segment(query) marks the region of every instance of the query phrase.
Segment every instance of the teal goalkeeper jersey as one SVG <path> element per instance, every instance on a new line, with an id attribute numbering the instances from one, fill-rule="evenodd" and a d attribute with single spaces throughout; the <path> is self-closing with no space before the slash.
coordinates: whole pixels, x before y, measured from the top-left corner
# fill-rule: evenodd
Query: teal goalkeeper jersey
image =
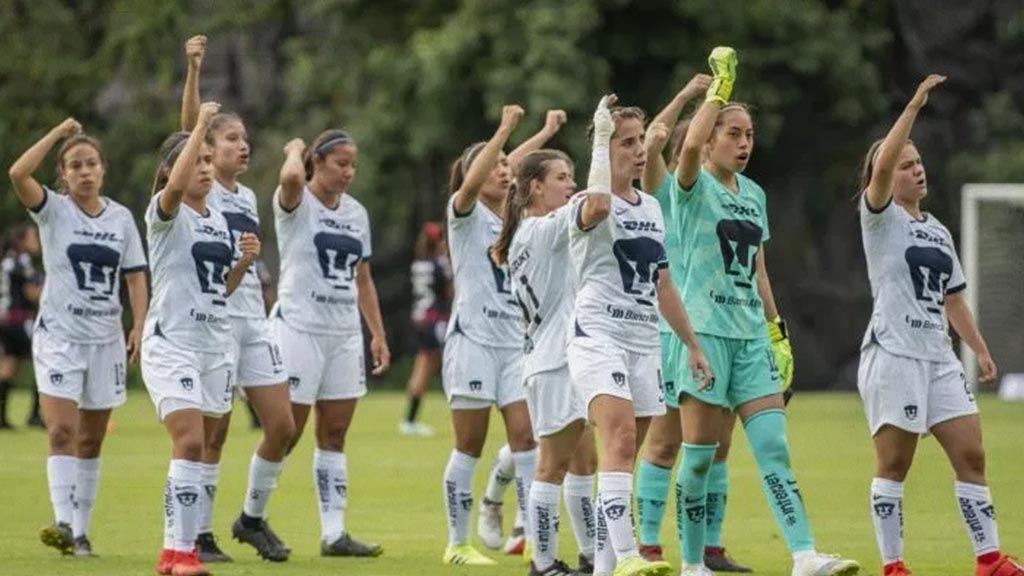
<path id="1" fill-rule="evenodd" d="M 733 339 L 755 339 L 765 337 L 765 321 L 762 301 L 757 289 L 756 256 L 761 244 L 770 240 L 765 194 L 762 188 L 749 178 L 738 173 L 739 193 L 734 193 L 703 168 L 690 191 L 682 190 L 676 177 L 672 178 L 671 230 L 679 243 L 677 250 L 682 278 L 674 277 L 695 332 Z M 677 268 L 677 259 L 669 252 L 670 268 Z"/>
<path id="2" fill-rule="evenodd" d="M 663 218 L 666 224 L 665 239 L 664 244 L 669 264 L 669 270 L 673 281 L 678 287 L 682 286 L 683 276 L 683 264 L 678 232 L 675 226 L 669 225 L 672 221 L 672 192 L 676 179 L 667 172 L 662 182 L 653 195 L 660 205 Z M 661 316 L 659 323 L 660 333 L 673 333 L 672 327 Z"/>

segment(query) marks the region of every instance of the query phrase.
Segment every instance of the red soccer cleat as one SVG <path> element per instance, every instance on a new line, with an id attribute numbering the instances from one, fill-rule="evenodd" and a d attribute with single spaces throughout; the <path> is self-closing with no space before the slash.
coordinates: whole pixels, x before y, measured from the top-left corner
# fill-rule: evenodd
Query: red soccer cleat
<path id="1" fill-rule="evenodd" d="M 978 561 L 976 572 L 976 576 L 1024 576 L 1024 567 L 1017 558 L 1002 553 L 998 553 L 998 557 L 990 562 L 986 562 Z"/>
<path id="2" fill-rule="evenodd" d="M 176 552 L 174 558 L 174 562 L 171 574 L 174 576 L 210 576 L 210 572 L 200 560 L 197 551 L 190 552 Z"/>
<path id="3" fill-rule="evenodd" d="M 640 545 L 638 549 L 640 556 L 646 560 L 652 562 L 664 561 L 662 547 L 659 545 Z"/>
<path id="4" fill-rule="evenodd" d="M 911 573 L 910 569 L 906 567 L 902 560 L 885 565 L 883 572 L 884 576 L 909 576 Z"/>
<path id="5" fill-rule="evenodd" d="M 157 575 L 168 576 L 172 574 L 175 551 L 170 549 L 162 549 L 158 561 L 156 568 Z"/>

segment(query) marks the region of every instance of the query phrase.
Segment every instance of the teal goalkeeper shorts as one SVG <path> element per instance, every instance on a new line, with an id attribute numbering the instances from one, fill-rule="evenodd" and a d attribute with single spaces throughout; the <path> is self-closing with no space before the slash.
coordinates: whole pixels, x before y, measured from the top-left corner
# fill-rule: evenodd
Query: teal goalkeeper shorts
<path id="1" fill-rule="evenodd" d="M 674 372 L 666 372 L 666 381 L 673 380 L 675 391 L 672 398 L 677 408 L 679 395 L 686 394 L 706 403 L 733 409 L 750 401 L 781 392 L 781 377 L 775 367 L 774 356 L 768 337 L 756 339 L 733 339 L 698 333 L 698 338 L 714 373 L 715 379 L 714 384 L 702 391 L 698 390 L 701 384 L 693 379 L 688 365 L 688 350 L 679 339 L 673 336 L 668 343 L 670 360 L 665 363 L 665 368 L 672 367 Z M 666 394 L 667 404 L 670 397 Z"/>
<path id="2" fill-rule="evenodd" d="M 678 372 L 675 359 L 677 355 L 673 353 L 675 344 L 680 341 L 675 333 L 671 332 L 661 332 L 660 336 L 661 342 L 662 379 L 663 381 L 666 408 L 679 409 L 679 399 L 680 389 L 676 384 Z"/>

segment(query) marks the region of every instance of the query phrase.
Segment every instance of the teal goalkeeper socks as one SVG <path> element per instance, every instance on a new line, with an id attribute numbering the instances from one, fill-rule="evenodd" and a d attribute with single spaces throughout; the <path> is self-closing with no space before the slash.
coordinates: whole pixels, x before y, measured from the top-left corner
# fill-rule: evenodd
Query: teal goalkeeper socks
<path id="1" fill-rule="evenodd" d="M 640 544 L 649 546 L 658 545 L 660 541 L 660 531 L 666 508 L 671 480 L 671 469 L 662 467 L 642 459 L 638 467 L 636 488 L 638 521 L 640 526 Z"/>
<path id="2" fill-rule="evenodd" d="M 706 528 L 705 547 L 722 547 L 722 531 L 725 518 L 729 484 L 728 465 L 726 461 L 715 461 L 711 466 L 708 479 L 706 511 Z"/>
<path id="3" fill-rule="evenodd" d="M 791 467 L 785 428 L 786 416 L 783 410 L 773 409 L 760 412 L 750 417 L 745 424 L 746 434 L 761 473 L 764 490 L 791 552 L 814 550 L 814 541 L 808 518 L 795 476 Z"/>
<path id="4" fill-rule="evenodd" d="M 683 457 L 680 463 L 677 479 L 677 528 L 684 560 L 688 564 L 699 564 L 703 562 L 705 542 L 706 522 L 706 505 L 709 473 L 718 445 L 694 445 L 683 443 Z"/>

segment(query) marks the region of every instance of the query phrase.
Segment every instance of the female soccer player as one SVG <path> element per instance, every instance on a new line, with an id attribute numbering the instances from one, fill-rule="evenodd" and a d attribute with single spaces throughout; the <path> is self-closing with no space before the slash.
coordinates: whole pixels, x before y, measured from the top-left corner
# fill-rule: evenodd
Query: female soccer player
<path id="1" fill-rule="evenodd" d="M 270 528 L 265 519 L 267 505 L 282 470 L 284 457 L 296 432 L 280 349 L 266 316 L 262 285 L 254 262 L 247 270 L 238 289 L 228 300 L 232 339 L 233 375 L 262 424 L 263 437 L 250 461 L 248 485 L 242 511 L 231 527 L 235 540 L 251 544 L 262 558 L 272 561 L 286 561 L 290 551 Z M 248 168 L 250 150 L 246 128 L 241 118 L 235 114 L 220 112 L 211 119 L 208 134 L 212 141 L 214 179 L 206 203 L 222 214 L 229 227 L 235 262 L 243 256 L 238 240 L 242 234 L 261 235 L 256 194 L 237 180 Z M 204 452 L 199 535 L 196 544 L 202 562 L 228 562 L 232 559 L 221 551 L 213 534 L 213 505 L 220 473 L 220 459 L 230 422 L 229 412 L 222 417 L 206 423 L 216 428 L 209 431 Z M 185 48 L 188 64 L 181 118 L 183 131 L 192 130 L 196 124 L 200 102 L 199 74 L 205 52 L 206 36 L 195 36 L 187 41 Z"/>
<path id="2" fill-rule="evenodd" d="M 978 409 L 961 364 L 953 352 L 948 335 L 949 323 L 977 355 L 983 382 L 995 379 L 997 368 L 962 293 L 966 285 L 951 234 L 934 216 L 921 210 L 921 203 L 928 193 L 926 174 L 918 151 L 908 136 L 931 90 L 946 79 L 933 74 L 924 80 L 884 140 L 876 141 L 868 151 L 861 179 L 860 221 L 874 304 L 862 348 L 857 380 L 876 450 L 877 474 L 871 485 L 871 512 L 885 576 L 905 576 L 911 573 L 903 563 L 903 484 L 914 457 L 920 435 L 932 433 L 947 454 L 956 476 L 955 495 L 977 559 L 977 576 L 1024 576 L 1024 568 L 1017 560 L 1001 552 L 994 506 L 985 475 L 985 457 Z"/>
<path id="3" fill-rule="evenodd" d="M 680 287 L 699 338 L 718 379 L 710 385 L 694 381 L 679 367 L 675 381 L 680 387 L 684 447 L 679 484 L 684 576 L 712 574 L 704 564 L 708 479 L 730 410 L 740 416 L 761 473 L 764 489 L 794 558 L 793 576 L 853 575 L 860 569 L 856 562 L 815 552 L 808 518 L 790 464 L 780 377 L 775 365 L 766 322 L 779 322 L 765 264 L 763 244 L 769 237 L 764 190 L 740 173 L 747 166 L 753 147 L 753 124 L 745 105 L 727 103 L 735 81 L 736 57 L 734 49 L 718 47 L 709 59 L 714 75 L 705 99 L 691 122 L 681 150 L 672 197 L 673 226 L 679 235 L 684 273 Z M 682 360 L 688 352 L 675 344 L 674 358 Z"/>
<path id="4" fill-rule="evenodd" d="M 592 495 L 596 458 L 593 435 L 585 429 L 586 409 L 570 380 L 565 351 L 572 308 L 573 278 L 564 272 L 570 267 L 568 233 L 571 212 L 568 202 L 576 190 L 572 163 L 568 156 L 556 150 L 541 150 L 527 154 L 520 164 L 503 210 L 503 227 L 493 249 L 493 260 L 509 268 L 514 293 L 526 321 L 526 342 L 522 377 L 527 391 L 527 401 L 535 436 L 540 439 L 539 459 L 535 478 L 531 485 L 528 507 L 533 575 L 558 576 L 575 574 L 558 556 L 558 528 L 560 521 L 560 495 L 563 481 L 586 486 L 585 500 L 566 493 L 567 506 L 580 550 L 581 572 L 593 572 L 593 554 L 592 515 L 587 508 L 575 504 L 589 503 Z"/>
<path id="5" fill-rule="evenodd" d="M 423 436 L 434 436 L 433 428 L 417 420 L 423 396 L 429 387 L 431 380 L 441 372 L 441 350 L 450 310 L 452 291 L 450 264 L 448 260 L 443 225 L 437 222 L 426 222 L 416 240 L 415 257 L 411 267 L 411 277 L 413 292 L 412 322 L 417 338 L 417 351 L 407 387 L 409 399 L 406 417 L 400 424 L 400 433 L 404 435 Z"/>
<path id="6" fill-rule="evenodd" d="M 125 360 L 137 361 L 148 298 L 145 275 L 146 260 L 132 215 L 125 207 L 102 195 L 106 165 L 99 141 L 84 134 L 78 122 L 69 117 L 26 151 L 8 171 L 18 197 L 40 229 L 44 268 L 48 277 L 44 287 L 32 345 L 36 380 L 49 439 L 47 474 L 56 523 L 40 532 L 41 541 L 67 555 L 93 556 L 88 533 L 99 481 L 101 448 L 112 409 L 125 403 Z M 44 188 L 33 176 L 51 149 L 63 139 L 58 155 L 61 192 Z M 124 274 L 132 310 L 133 327 L 126 343 L 121 324 L 120 277 Z"/>
<path id="7" fill-rule="evenodd" d="M 164 141 L 153 188 L 155 192 L 146 213 L 147 233 L 152 269 L 153 303 L 147 318 L 142 350 L 142 376 L 159 415 L 172 439 L 173 450 L 165 496 L 165 521 L 164 547 L 157 565 L 157 573 L 190 576 L 209 574 L 194 548 L 198 534 L 203 452 L 206 432 L 214 426 L 204 426 L 204 416 L 215 418 L 229 411 L 233 392 L 231 341 L 231 329 L 227 300 L 241 282 L 253 260 L 259 255 L 260 243 L 256 235 L 244 232 L 237 241 L 243 256 L 233 265 L 232 238 L 224 216 L 206 203 L 213 181 L 212 150 L 208 130 L 220 105 L 208 101 L 200 106 L 197 122 L 192 133 L 174 133 Z"/>
<path id="8" fill-rule="evenodd" d="M 42 274 L 36 271 L 34 260 L 42 254 L 37 227 L 29 224 L 20 224 L 9 230 L 0 250 L 0 430 L 14 429 L 8 418 L 8 397 L 22 360 L 31 360 L 31 334 L 42 289 Z M 38 389 L 33 389 L 33 408 L 28 423 L 31 427 L 35 419 L 41 423 Z"/>
<path id="9" fill-rule="evenodd" d="M 632 490 L 635 455 L 652 417 L 664 414 L 664 392 L 661 381 L 658 329 L 659 309 L 679 337 L 691 347 L 690 364 L 694 378 L 713 379 L 669 274 L 664 247 L 664 224 L 657 200 L 631 187 L 645 166 L 643 112 L 637 108 L 617 108 L 613 114 L 607 107 L 614 97 L 603 97 L 594 116 L 593 151 L 588 191 L 574 200 L 570 236 L 570 249 L 577 287 L 574 309 L 575 324 L 568 348 L 568 361 L 573 383 L 577 386 L 592 421 L 601 433 L 598 481 L 598 529 L 594 574 L 667 574 L 671 569 L 666 562 L 640 558 L 632 524 Z"/>
<path id="10" fill-rule="evenodd" d="M 372 375 L 380 375 L 388 369 L 391 359 L 369 260 L 372 253 L 370 225 L 366 209 L 349 193 L 357 170 L 358 151 L 355 140 L 342 130 L 327 130 L 319 135 L 308 150 L 298 138 L 285 145 L 286 158 L 280 172 L 280 184 L 273 201 L 281 268 L 279 299 L 272 316 L 290 384 L 297 443 L 313 406 L 316 412 L 313 472 L 319 500 L 322 556 L 379 556 L 383 550 L 379 544 L 368 544 L 355 540 L 345 528 L 345 515 L 348 504 L 348 470 L 344 444 L 359 398 L 367 394 L 361 314 L 371 332 Z"/>

